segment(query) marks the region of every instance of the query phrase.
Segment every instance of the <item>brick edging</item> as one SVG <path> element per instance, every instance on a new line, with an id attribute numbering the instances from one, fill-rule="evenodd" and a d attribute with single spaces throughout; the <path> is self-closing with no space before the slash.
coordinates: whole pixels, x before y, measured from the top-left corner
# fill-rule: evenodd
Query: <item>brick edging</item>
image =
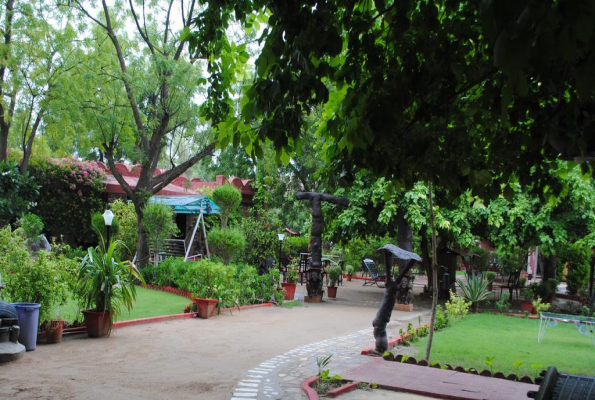
<path id="1" fill-rule="evenodd" d="M 305 393 L 309 400 L 318 400 L 320 399 L 317 393 L 317 392 L 310 386 L 318 380 L 317 376 L 315 376 L 307 379 L 300 384 L 301 388 Z"/>

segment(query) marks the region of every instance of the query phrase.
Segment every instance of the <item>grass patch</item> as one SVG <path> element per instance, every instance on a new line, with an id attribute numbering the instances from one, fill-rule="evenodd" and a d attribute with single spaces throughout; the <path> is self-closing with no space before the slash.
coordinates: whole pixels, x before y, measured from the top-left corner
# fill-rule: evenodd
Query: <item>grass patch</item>
<path id="1" fill-rule="evenodd" d="M 589 336 L 581 335 L 573 324 L 563 323 L 548 328 L 541 344 L 536 343 L 540 321 L 488 314 L 473 314 L 440 332 L 436 332 L 432 348 L 431 361 L 436 361 L 442 364 L 448 363 L 454 366 L 473 367 L 479 371 L 490 368 L 484 363 L 485 357 L 493 357 L 493 372 L 512 373 L 534 377 L 540 372 L 530 366 L 536 364 L 541 364 L 543 369 L 554 365 L 559 371 L 581 374 L 595 375 L 595 351 Z M 420 354 L 425 354 L 427 336 L 414 344 Z M 518 370 L 513 366 L 517 360 L 523 363 Z"/>
<path id="2" fill-rule="evenodd" d="M 156 316 L 178 314 L 183 313 L 184 307 L 192 302 L 181 296 L 136 286 L 137 299 L 130 313 L 124 308 L 120 316 L 119 320 L 129 320 Z M 60 317 L 66 321 L 71 322 L 77 319 L 82 321 L 82 315 L 79 311 L 76 302 L 70 299 L 66 304 L 58 308 Z"/>
<path id="3" fill-rule="evenodd" d="M 281 307 L 286 308 L 291 308 L 300 307 L 303 305 L 301 301 L 297 300 L 291 300 L 289 301 L 284 301 Z"/>

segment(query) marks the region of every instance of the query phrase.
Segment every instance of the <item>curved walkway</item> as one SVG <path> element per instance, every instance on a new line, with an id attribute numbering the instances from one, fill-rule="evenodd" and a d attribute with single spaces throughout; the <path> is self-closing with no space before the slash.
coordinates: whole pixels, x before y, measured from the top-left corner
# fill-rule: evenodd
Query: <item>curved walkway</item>
<path id="1" fill-rule="evenodd" d="M 361 349 L 369 346 L 374 342 L 372 326 L 349 334 L 336 337 L 301 346 L 271 358 L 251 368 L 237 384 L 233 391 L 232 400 L 247 399 L 267 400 L 276 399 L 286 399 L 295 400 L 307 399 L 299 385 L 306 379 L 318 373 L 317 358 L 331 354 L 333 355 L 328 367 L 332 375 L 340 374 L 372 361 L 370 357 L 360 355 Z M 429 315 L 429 311 L 419 311 L 411 313 L 394 313 L 390 325 L 390 332 L 398 332 L 399 328 L 405 329 L 409 322 L 417 323 L 419 314 L 425 321 Z M 334 302 L 354 305 L 377 306 L 379 302 L 350 300 L 328 300 Z"/>

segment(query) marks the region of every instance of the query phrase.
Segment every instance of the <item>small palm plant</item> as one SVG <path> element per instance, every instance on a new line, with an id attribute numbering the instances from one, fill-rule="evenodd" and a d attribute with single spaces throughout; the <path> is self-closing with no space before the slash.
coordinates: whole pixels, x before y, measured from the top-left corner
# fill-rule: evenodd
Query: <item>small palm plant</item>
<path id="1" fill-rule="evenodd" d="M 103 246 L 91 247 L 88 250 L 79 267 L 77 276 L 76 293 L 80 300 L 83 309 L 98 312 L 105 312 L 110 316 L 109 331 L 111 331 L 113 321 L 119 317 L 122 304 L 130 311 L 136 298 L 136 289 L 134 283 L 135 279 L 143 283 L 145 282 L 136 267 L 130 261 L 120 261 L 114 253 L 116 246 L 122 244 L 118 240 L 109 244 L 108 248 L 104 250 Z"/>
<path id="2" fill-rule="evenodd" d="M 487 299 L 492 293 L 488 288 L 490 281 L 486 279 L 483 273 L 479 273 L 481 274 L 476 274 L 466 281 L 459 279 L 457 281 L 463 293 L 466 300 L 471 302 L 471 308 L 472 312 L 477 312 L 477 307 L 479 302 Z"/>

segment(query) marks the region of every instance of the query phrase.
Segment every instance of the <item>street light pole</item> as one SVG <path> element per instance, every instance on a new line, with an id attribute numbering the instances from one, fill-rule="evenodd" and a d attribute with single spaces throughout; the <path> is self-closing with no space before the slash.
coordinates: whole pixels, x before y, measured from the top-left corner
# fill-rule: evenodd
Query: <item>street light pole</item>
<path id="1" fill-rule="evenodd" d="M 285 234 L 281 233 L 278 234 L 279 243 L 278 262 L 278 268 L 281 273 L 281 255 L 282 243 L 284 239 Z"/>
<path id="2" fill-rule="evenodd" d="M 114 216 L 113 212 L 111 210 L 107 209 L 103 214 L 104 221 L 106 226 L 107 236 L 106 245 L 104 246 L 106 250 L 109 248 L 110 243 L 110 239 L 111 227 Z"/>

